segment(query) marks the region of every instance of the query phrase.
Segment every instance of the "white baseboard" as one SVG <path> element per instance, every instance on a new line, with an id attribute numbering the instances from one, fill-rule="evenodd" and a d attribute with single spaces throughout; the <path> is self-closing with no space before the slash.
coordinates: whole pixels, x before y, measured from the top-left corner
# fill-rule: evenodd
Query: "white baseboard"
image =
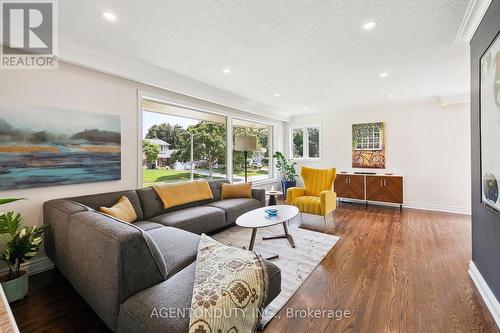
<path id="1" fill-rule="evenodd" d="M 443 212 L 449 213 L 453 213 L 467 215 L 471 215 L 471 208 L 469 207 L 461 207 L 445 205 L 433 204 L 425 203 L 409 202 L 405 202 L 403 206 L 403 207 L 424 210 Z"/>
<path id="2" fill-rule="evenodd" d="M 469 269 L 468 272 L 475 285 L 493 317 L 496 323 L 498 328 L 500 328 L 500 304 L 499 302 L 477 268 L 473 261 L 470 261 Z"/>
<path id="3" fill-rule="evenodd" d="M 403 204 L 403 208 L 407 208 L 423 210 L 449 213 L 453 213 L 467 215 L 471 215 L 471 208 L 443 205 L 424 203 L 410 202 L 406 202 Z M 395 204 L 379 202 L 375 202 L 369 201 L 369 204 L 383 205 L 388 206 L 395 207 L 399 207 L 399 204 Z M 342 198 L 342 202 L 348 202 L 365 203 L 365 201 L 363 200 L 352 199 Z"/>
<path id="4" fill-rule="evenodd" d="M 21 269 L 25 270 L 29 273 L 27 274 L 30 275 L 38 273 L 54 268 L 54 264 L 47 256 L 43 256 L 39 258 L 35 258 L 26 262 L 21 265 Z M 0 275 L 6 274 L 9 270 L 7 267 L 3 267 L 0 271 Z"/>

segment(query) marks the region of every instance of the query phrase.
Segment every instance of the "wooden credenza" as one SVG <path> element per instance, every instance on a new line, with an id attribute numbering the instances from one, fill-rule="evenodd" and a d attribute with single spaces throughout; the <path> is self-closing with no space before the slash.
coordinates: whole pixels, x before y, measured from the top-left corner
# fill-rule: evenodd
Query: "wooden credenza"
<path id="1" fill-rule="evenodd" d="M 403 177 L 399 175 L 370 174 L 338 173 L 334 182 L 334 191 L 336 192 L 338 200 L 347 199 L 365 200 L 366 204 L 370 201 L 399 204 L 401 210 L 403 203 Z"/>

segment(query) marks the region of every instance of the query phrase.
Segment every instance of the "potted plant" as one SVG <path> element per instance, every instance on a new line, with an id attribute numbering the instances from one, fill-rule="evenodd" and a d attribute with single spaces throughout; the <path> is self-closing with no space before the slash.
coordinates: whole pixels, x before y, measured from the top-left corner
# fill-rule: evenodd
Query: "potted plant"
<path id="1" fill-rule="evenodd" d="M 9 267 L 9 272 L 0 278 L 1 284 L 7 299 L 10 302 L 24 298 L 28 290 L 28 276 L 26 272 L 21 270 L 21 264 L 34 257 L 37 253 L 40 247 L 42 240 L 42 235 L 48 227 L 46 224 L 40 227 L 32 226 L 21 226 L 22 218 L 21 213 L 9 212 L 4 213 L 0 213 L 0 235 L 2 235 L 2 239 L 7 239 L 4 250 L 0 255 L 0 260 L 4 261 Z M 0 205 L 20 200 L 16 198 L 9 198 L 7 199 L 0 199 Z"/>
<path id="2" fill-rule="evenodd" d="M 286 192 L 288 188 L 296 186 L 296 180 L 298 176 L 295 168 L 297 163 L 285 158 L 282 152 L 276 151 L 273 156 L 276 160 L 276 166 L 281 176 L 281 181 L 283 194 L 283 198 L 286 199 Z"/>

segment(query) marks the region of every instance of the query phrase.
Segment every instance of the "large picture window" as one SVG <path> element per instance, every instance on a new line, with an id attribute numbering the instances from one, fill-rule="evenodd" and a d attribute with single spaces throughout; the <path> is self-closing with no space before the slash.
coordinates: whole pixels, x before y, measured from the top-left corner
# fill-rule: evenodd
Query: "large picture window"
<path id="1" fill-rule="evenodd" d="M 145 187 L 157 183 L 187 181 L 198 179 L 217 179 L 228 178 L 235 182 L 243 182 L 245 178 L 244 172 L 245 160 L 243 151 L 233 149 L 236 136 L 250 136 L 255 137 L 256 147 L 247 153 L 247 173 L 249 182 L 256 183 L 267 181 L 273 177 L 273 133 L 274 125 L 261 123 L 257 120 L 244 119 L 210 111 L 176 105 L 165 102 L 161 102 L 155 98 L 144 97 L 142 102 L 141 117 L 141 147 L 142 167 L 139 177 L 141 186 Z"/>
<path id="2" fill-rule="evenodd" d="M 320 127 L 302 127 L 300 128 L 291 128 L 290 133 L 290 155 L 295 159 L 307 159 L 316 160 L 320 159 L 321 146 L 320 133 Z"/>
<path id="3" fill-rule="evenodd" d="M 144 101 L 142 115 L 142 148 L 143 158 L 142 183 L 144 187 L 160 182 L 173 182 L 207 178 L 226 178 L 226 117 L 182 108 L 154 102 Z"/>
<path id="4" fill-rule="evenodd" d="M 242 120 L 233 118 L 233 142 L 237 136 L 252 136 L 256 137 L 256 150 L 248 153 L 247 163 L 248 167 L 247 173 L 249 182 L 256 182 L 268 179 L 272 176 L 270 167 L 271 153 L 272 149 L 271 145 L 272 139 L 272 128 L 271 126 L 250 121 Z M 242 151 L 233 150 L 233 182 L 240 182 L 244 181 L 244 168 L 245 164 L 244 155 Z"/>

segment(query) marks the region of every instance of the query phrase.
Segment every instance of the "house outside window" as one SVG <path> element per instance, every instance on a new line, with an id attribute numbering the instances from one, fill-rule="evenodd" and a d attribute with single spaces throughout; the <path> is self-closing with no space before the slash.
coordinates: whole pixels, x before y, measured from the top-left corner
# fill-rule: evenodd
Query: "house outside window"
<path id="1" fill-rule="evenodd" d="M 235 136 L 257 136 L 257 150 L 248 153 L 248 180 L 254 184 L 260 184 L 272 181 L 274 175 L 272 158 L 274 147 L 273 143 L 276 124 L 255 118 L 235 116 L 226 113 L 200 109 L 167 102 L 161 102 L 156 98 L 143 98 L 139 119 L 142 127 L 141 136 L 142 167 L 138 176 L 140 186 L 146 187 L 156 183 L 189 181 L 199 179 L 220 179 L 227 178 L 234 182 L 244 182 L 244 163 L 243 152 L 233 150 Z"/>

